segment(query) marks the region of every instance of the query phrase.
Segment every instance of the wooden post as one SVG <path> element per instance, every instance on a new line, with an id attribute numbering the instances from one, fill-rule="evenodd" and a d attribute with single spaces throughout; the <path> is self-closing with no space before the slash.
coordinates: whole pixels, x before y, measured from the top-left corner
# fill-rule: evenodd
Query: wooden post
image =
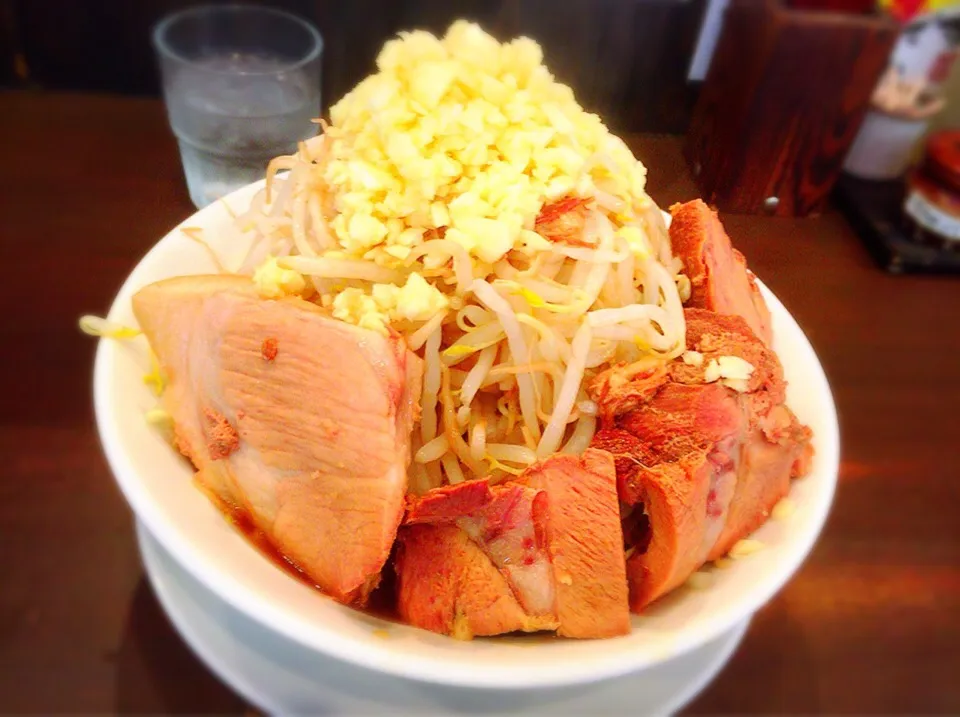
<path id="1" fill-rule="evenodd" d="M 819 212 L 840 172 L 845 154 L 867 109 L 872 90 L 884 69 L 899 29 L 888 17 L 791 10 L 774 0 L 731 0 L 718 46 L 695 109 L 684 150 L 705 200 L 722 210 L 737 213 L 771 213 L 784 216 L 803 216 Z"/>

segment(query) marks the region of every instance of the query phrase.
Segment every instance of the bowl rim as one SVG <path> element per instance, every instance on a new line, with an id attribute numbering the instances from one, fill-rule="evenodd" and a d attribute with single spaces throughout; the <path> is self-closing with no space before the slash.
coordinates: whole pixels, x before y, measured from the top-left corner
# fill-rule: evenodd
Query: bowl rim
<path id="1" fill-rule="evenodd" d="M 538 665 L 534 660 L 524 671 L 472 666 L 431 656 L 405 654 L 401 660 L 386 640 L 383 649 L 373 649 L 272 603 L 246 586 L 245 580 L 223 568 L 207 551 L 197 551 L 189 538 L 189 530 L 151 498 L 139 480 L 138 470 L 115 428 L 122 417 L 114 414 L 109 387 L 117 357 L 115 342 L 100 340 L 94 364 L 94 405 L 97 427 L 108 464 L 121 491 L 133 511 L 170 555 L 203 585 L 250 618 L 308 648 L 374 670 L 417 681 L 473 688 L 522 689 L 582 684 L 636 671 L 685 653 L 717 637 L 768 602 L 798 570 L 819 537 L 832 505 L 839 468 L 839 427 L 834 399 L 825 373 L 806 335 L 775 295 L 758 278 L 758 284 L 772 312 L 792 324 L 800 339 L 804 362 L 813 359 L 809 367 L 814 388 L 823 394 L 826 409 L 816 439 L 816 450 L 829 478 L 823 490 L 814 493 L 813 510 L 803 532 L 796 531 L 788 557 L 778 570 L 768 572 L 735 607 L 717 610 L 698 631 L 681 630 L 668 651 L 654 655 L 613 650 L 599 659 L 565 669 L 550 660 Z M 220 210 L 218 201 L 186 218 L 152 246 L 127 277 L 111 305 L 107 318 L 113 318 L 143 282 L 139 277 L 162 250 L 163 243 L 176 241 L 183 226 L 205 226 Z M 230 193 L 222 200 L 231 203 L 247 201 L 264 183 L 263 179 Z"/>

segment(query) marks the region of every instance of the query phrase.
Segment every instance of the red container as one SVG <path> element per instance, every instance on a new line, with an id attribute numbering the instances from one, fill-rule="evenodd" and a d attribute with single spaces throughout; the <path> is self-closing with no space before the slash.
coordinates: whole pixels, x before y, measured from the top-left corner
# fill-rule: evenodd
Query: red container
<path id="1" fill-rule="evenodd" d="M 907 190 L 904 208 L 904 219 L 913 239 L 918 242 L 960 251 L 960 130 L 948 130 L 939 132 L 930 137 L 927 143 L 922 161 L 907 177 Z"/>

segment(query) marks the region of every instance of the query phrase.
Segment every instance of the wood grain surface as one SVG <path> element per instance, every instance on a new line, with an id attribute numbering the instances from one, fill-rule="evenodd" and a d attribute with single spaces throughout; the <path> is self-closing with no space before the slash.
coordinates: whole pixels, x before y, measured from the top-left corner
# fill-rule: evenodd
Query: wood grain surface
<path id="1" fill-rule="evenodd" d="M 779 216 L 804 216 L 821 211 L 840 172 L 846 152 L 855 137 L 875 85 L 887 63 L 898 29 L 888 18 L 789 10 L 778 0 L 732 0 L 714 57 L 691 120 L 686 151 L 706 201 L 727 212 L 764 213 L 767 197 L 778 198 L 775 214 Z"/>
<path id="2" fill-rule="evenodd" d="M 169 625 L 147 585 L 135 546 L 132 521 L 101 454 L 92 414 L 90 389 L 94 343 L 75 329 L 79 314 L 105 311 L 122 280 L 152 244 L 193 210 L 183 184 L 178 157 L 159 102 L 82 95 L 0 93 L 4 161 L 0 176 L 0 237 L 2 364 L 0 375 L 0 449 L 6 457 L 0 504 L 0 713 L 111 713 L 241 714 L 252 710 L 197 661 Z M 947 279 L 890 276 L 878 270 L 837 213 L 829 212 L 814 220 L 725 216 L 727 228 L 756 271 L 796 317 L 818 351 L 834 389 L 840 413 L 843 463 L 837 498 L 825 532 L 805 565 L 780 594 L 755 617 L 743 644 L 715 682 L 689 708 L 690 714 L 799 713 L 959 713 L 960 702 L 960 460 L 957 448 L 960 396 L 960 282 Z M 675 137 L 632 136 L 629 140 L 649 169 L 649 190 L 662 205 L 696 196 Z"/>

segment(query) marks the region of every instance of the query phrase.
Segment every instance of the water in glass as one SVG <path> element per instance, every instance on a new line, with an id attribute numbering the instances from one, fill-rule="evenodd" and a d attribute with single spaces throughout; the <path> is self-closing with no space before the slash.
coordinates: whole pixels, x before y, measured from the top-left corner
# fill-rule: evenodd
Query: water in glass
<path id="1" fill-rule="evenodd" d="M 316 126 L 310 121 L 319 115 L 318 89 L 304 71 L 296 69 L 284 71 L 282 62 L 253 54 L 233 53 L 208 57 L 182 68 L 171 78 L 166 94 L 171 125 L 178 140 L 190 196 L 196 205 L 202 207 L 240 187 L 263 178 L 269 160 L 278 155 L 294 152 L 297 141 L 316 135 Z"/>

